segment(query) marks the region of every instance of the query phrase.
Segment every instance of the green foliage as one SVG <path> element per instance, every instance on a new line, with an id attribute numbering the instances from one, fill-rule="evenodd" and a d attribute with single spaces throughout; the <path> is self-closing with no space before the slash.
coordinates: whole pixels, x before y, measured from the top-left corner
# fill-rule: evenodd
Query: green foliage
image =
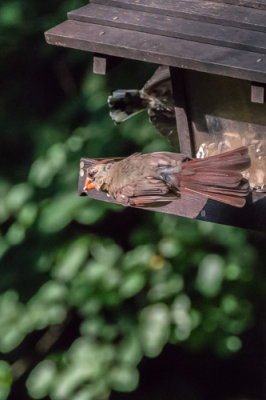
<path id="1" fill-rule="evenodd" d="M 3 64 L 6 80 L 3 89 L 4 100 L 0 100 L 0 116 L 3 121 L 1 155 L 3 175 L 0 181 L 0 220 L 2 224 L 0 238 L 1 276 L 0 315 L 0 351 L 6 361 L 0 361 L 0 399 L 7 399 L 13 382 L 23 377 L 30 398 L 41 399 L 47 396 L 52 400 L 107 400 L 112 389 L 125 392 L 134 390 L 138 384 L 138 365 L 144 356 L 157 357 L 167 343 L 179 344 L 198 351 L 208 348 L 223 358 L 241 350 L 241 335 L 254 325 L 253 307 L 254 299 L 250 285 L 257 284 L 257 297 L 264 291 L 259 258 L 245 231 L 154 213 L 133 210 L 125 211 L 122 207 L 78 197 L 76 192 L 80 156 L 96 157 L 126 155 L 135 151 L 151 151 L 171 148 L 147 121 L 147 116 L 142 114 L 120 126 L 113 126 L 108 116 L 106 100 L 111 89 L 130 86 L 139 88 L 154 67 L 128 61 L 110 73 L 108 78 L 92 75 L 87 54 L 70 50 L 53 48 L 44 43 L 43 31 L 64 19 L 67 11 L 85 3 L 67 0 L 59 5 L 52 2 L 5 1 L 0 7 L 0 22 L 7 36 L 0 35 Z M 27 355 L 27 341 L 31 337 L 33 351 Z"/>

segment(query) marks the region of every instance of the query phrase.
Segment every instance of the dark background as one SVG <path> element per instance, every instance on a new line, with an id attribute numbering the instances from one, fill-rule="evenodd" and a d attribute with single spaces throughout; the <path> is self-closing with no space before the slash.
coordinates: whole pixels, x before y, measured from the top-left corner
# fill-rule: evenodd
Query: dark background
<path id="1" fill-rule="evenodd" d="M 80 0 L 68 0 L 57 4 L 51 1 L 8 0 L 0 3 L 0 56 L 1 86 L 0 109 L 1 138 L 0 155 L 1 170 L 0 187 L 0 246 L 1 268 L 0 293 L 0 399 L 105 400 L 180 399 L 251 400 L 265 398 L 265 363 L 266 359 L 265 338 L 266 305 L 265 300 L 265 235 L 239 229 L 105 204 L 76 196 L 80 157 L 126 156 L 136 151 L 172 150 L 149 123 L 144 113 L 118 127 L 113 125 L 108 115 L 107 97 L 112 90 L 119 88 L 140 88 L 156 67 L 127 60 L 105 77 L 92 75 L 91 55 L 69 49 L 54 48 L 45 44 L 43 32 L 66 18 L 66 12 L 87 3 Z"/>

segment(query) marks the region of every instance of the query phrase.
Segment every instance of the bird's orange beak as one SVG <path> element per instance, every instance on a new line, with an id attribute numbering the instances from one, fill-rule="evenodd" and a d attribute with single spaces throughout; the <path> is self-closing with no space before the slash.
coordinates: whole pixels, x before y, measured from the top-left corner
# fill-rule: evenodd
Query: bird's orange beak
<path id="1" fill-rule="evenodd" d="M 84 188 L 83 189 L 84 191 L 88 191 L 94 189 L 95 187 L 94 185 L 88 177 L 85 182 Z"/>

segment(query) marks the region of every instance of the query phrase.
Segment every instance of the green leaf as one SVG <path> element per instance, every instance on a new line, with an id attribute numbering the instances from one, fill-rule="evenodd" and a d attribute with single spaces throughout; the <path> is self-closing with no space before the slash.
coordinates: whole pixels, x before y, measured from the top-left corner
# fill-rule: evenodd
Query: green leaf
<path id="1" fill-rule="evenodd" d="M 40 230 L 45 233 L 51 233 L 58 232 L 70 223 L 75 216 L 76 210 L 81 204 L 80 197 L 75 193 L 69 193 L 64 196 L 60 195 L 52 201 L 45 205 L 41 213 L 38 225 Z"/>
<path id="2" fill-rule="evenodd" d="M 135 272 L 137 273 L 128 274 L 125 278 L 119 289 L 119 293 L 121 297 L 128 298 L 134 296 L 138 293 L 139 293 L 142 288 L 143 290 L 144 284 L 145 286 L 146 280 L 144 274 Z"/>
<path id="3" fill-rule="evenodd" d="M 209 254 L 204 257 L 199 266 L 198 274 L 196 282 L 197 288 L 202 294 L 208 297 L 212 297 L 216 296 L 219 292 L 223 281 L 224 273 L 224 261 L 221 256 L 214 254 Z"/>
<path id="4" fill-rule="evenodd" d="M 49 394 L 54 382 L 56 379 L 57 369 L 55 363 L 49 360 L 46 360 L 41 362 L 33 369 L 28 378 L 26 382 L 26 386 L 30 396 L 35 399 L 41 399 Z"/>
<path id="5" fill-rule="evenodd" d="M 79 270 L 85 262 L 88 256 L 90 239 L 87 237 L 83 237 L 85 238 L 80 238 L 72 243 L 65 252 L 65 253 L 59 260 L 56 267 L 54 269 L 54 274 L 57 278 L 66 282 L 70 281 L 75 277 Z"/>
<path id="6" fill-rule="evenodd" d="M 117 391 L 130 392 L 136 389 L 138 384 L 139 377 L 137 369 L 127 365 L 128 364 L 122 364 L 121 366 L 113 367 L 110 372 L 109 377 L 109 381 L 110 385 L 113 389 Z"/>
<path id="7" fill-rule="evenodd" d="M 12 382 L 12 378 L 11 371 L 10 367 L 8 363 L 2 360 L 0 360 L 0 396 L 1 400 L 7 400 L 10 392 Z"/>
<path id="8" fill-rule="evenodd" d="M 7 195 L 6 196 L 6 201 L 5 199 L 6 206 L 10 212 L 14 212 L 13 213 L 17 211 L 32 197 L 33 193 L 33 189 L 31 185 L 27 183 L 22 183 L 20 184 L 14 185 L 9 191 Z"/>
<path id="9" fill-rule="evenodd" d="M 154 357 L 159 355 L 167 341 L 169 337 L 170 329 L 170 319 L 169 310 L 167 306 L 163 303 L 159 303 L 144 308 L 141 312 L 140 317 L 140 325 L 139 330 L 140 338 L 142 345 L 145 354 L 151 357 Z"/>

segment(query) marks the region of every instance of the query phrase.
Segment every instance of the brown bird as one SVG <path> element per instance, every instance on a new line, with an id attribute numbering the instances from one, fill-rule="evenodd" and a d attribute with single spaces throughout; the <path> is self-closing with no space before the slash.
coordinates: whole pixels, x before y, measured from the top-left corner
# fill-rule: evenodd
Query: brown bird
<path id="1" fill-rule="evenodd" d="M 137 153 L 123 159 L 106 159 L 97 162 L 87 169 L 87 177 L 83 191 L 94 189 L 105 192 L 111 197 L 126 206 L 145 207 L 158 205 L 171 202 L 186 193 L 211 199 L 237 207 L 243 207 L 250 189 L 248 181 L 240 173 L 251 165 L 247 147 L 241 147 L 234 150 L 202 159 L 190 159 L 182 154 L 167 152 L 160 152 L 144 154 Z"/>
<path id="2" fill-rule="evenodd" d="M 125 90 L 123 89 L 114 91 L 108 98 L 108 102 L 110 109 L 110 115 L 113 121 L 118 124 L 137 114 L 142 111 L 147 110 L 150 121 L 160 133 L 168 139 L 174 148 L 178 148 L 176 121 L 175 117 L 173 91 L 169 67 L 167 66 L 159 66 L 151 77 L 140 90 L 132 89 Z"/>

